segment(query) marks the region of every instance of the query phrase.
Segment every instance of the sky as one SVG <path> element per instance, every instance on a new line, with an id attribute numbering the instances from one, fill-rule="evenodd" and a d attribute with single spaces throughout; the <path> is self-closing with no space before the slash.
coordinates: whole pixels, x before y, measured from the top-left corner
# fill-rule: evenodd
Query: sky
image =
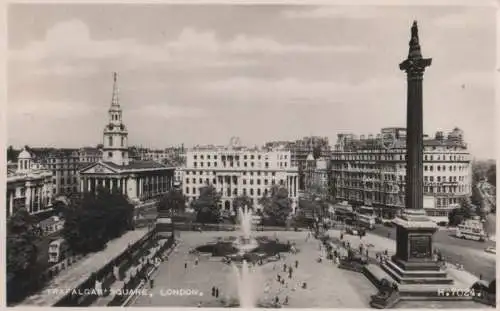
<path id="1" fill-rule="evenodd" d="M 418 20 L 422 54 L 434 60 L 424 75 L 424 131 L 432 136 L 438 130 L 448 132 L 455 127 L 463 129 L 472 155 L 481 158 L 495 158 L 495 98 L 496 16 L 491 7 L 425 6 L 242 5 L 120 4 L 11 4 L 8 8 L 7 132 L 9 145 L 70 147 L 93 146 L 101 142 L 112 92 L 112 72 L 117 72 L 121 104 L 130 144 L 161 148 L 173 145 L 228 144 L 231 137 L 238 136 L 244 145 L 260 145 L 272 140 L 293 140 L 310 135 L 327 136 L 334 145 L 338 133 L 376 134 L 384 127 L 406 125 L 406 76 L 397 65 L 407 57 L 411 23 Z"/>

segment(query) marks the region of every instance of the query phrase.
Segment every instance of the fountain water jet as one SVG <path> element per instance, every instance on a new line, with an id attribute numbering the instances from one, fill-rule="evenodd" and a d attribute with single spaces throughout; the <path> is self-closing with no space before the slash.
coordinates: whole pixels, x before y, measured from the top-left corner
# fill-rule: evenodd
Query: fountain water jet
<path id="1" fill-rule="evenodd" d="M 239 250 L 240 255 L 243 255 L 255 249 L 259 246 L 258 242 L 251 236 L 253 218 L 252 217 L 252 211 L 246 207 L 243 209 L 240 207 L 238 211 L 238 215 L 240 226 L 240 235 L 232 245 Z"/>
<path id="2" fill-rule="evenodd" d="M 232 265 L 237 284 L 237 292 L 239 303 L 239 307 L 247 309 L 256 307 L 257 300 L 255 296 L 255 290 L 254 286 L 257 284 L 256 275 L 255 271 L 251 272 L 248 264 L 246 260 L 243 260 L 241 267 L 241 272 L 235 264 Z"/>

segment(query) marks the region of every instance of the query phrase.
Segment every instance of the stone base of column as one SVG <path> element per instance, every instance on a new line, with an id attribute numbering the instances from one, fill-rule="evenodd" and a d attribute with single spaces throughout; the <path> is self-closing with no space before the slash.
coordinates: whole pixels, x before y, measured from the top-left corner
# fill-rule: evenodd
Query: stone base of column
<path id="1" fill-rule="evenodd" d="M 427 300 L 450 300 L 449 296 L 447 297 L 444 293 L 451 290 L 455 287 L 464 285 L 448 276 L 447 271 L 433 258 L 432 235 L 437 231 L 437 225 L 428 218 L 422 208 L 418 210 L 405 210 L 403 214 L 393 220 L 393 222 L 397 227 L 396 254 L 389 260 L 382 262 L 380 266 L 376 265 L 368 265 L 365 269 L 365 275 L 376 284 L 380 284 L 382 279 L 386 279 L 391 284 L 396 284 L 400 299 L 404 300 L 408 299 Z M 471 297 L 466 298 L 462 297 L 460 299 L 471 299 Z M 467 288 L 473 284 L 467 284 Z"/>

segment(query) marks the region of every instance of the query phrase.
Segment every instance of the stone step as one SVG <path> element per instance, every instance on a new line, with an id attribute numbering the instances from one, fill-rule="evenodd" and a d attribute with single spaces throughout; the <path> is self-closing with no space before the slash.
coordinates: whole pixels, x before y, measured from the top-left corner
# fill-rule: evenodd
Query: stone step
<path id="1" fill-rule="evenodd" d="M 421 271 L 415 270 L 404 271 L 401 267 L 391 260 L 390 260 L 385 263 L 389 268 L 400 276 L 404 278 L 418 278 L 425 277 L 436 278 L 441 277 L 446 278 L 448 274 L 444 271 L 437 271 L 419 270 Z"/>
<path id="2" fill-rule="evenodd" d="M 386 263 L 382 263 L 382 269 L 388 274 L 396 281 L 400 284 L 435 284 L 446 285 L 453 284 L 453 280 L 451 278 L 447 278 L 445 273 L 445 276 L 429 277 L 425 276 L 413 277 L 402 276 L 392 269 L 395 268 Z M 423 274 L 428 271 L 426 271 L 421 274 Z"/>

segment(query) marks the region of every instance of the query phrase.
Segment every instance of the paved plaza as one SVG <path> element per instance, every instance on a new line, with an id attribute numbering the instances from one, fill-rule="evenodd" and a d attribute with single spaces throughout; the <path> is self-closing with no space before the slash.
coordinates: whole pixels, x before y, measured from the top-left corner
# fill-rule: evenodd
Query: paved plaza
<path id="1" fill-rule="evenodd" d="M 376 293 L 376 288 L 361 274 L 339 269 L 330 261 L 317 262 L 319 251 L 319 241 L 311 238 L 306 242 L 307 232 L 257 232 L 256 236 L 265 235 L 272 236 L 276 235 L 280 241 L 288 241 L 295 242 L 300 251 L 296 254 L 286 254 L 283 260 L 278 262 L 270 262 L 256 268 L 257 280 L 254 285 L 256 296 L 268 302 L 277 295 L 282 303 L 288 295 L 290 308 L 313 308 L 318 307 L 333 308 L 337 307 L 364 308 L 369 307 L 370 295 Z M 234 235 L 234 232 L 181 232 L 182 241 L 175 252 L 170 256 L 168 262 L 164 262 L 157 273 L 152 296 L 141 296 L 135 301 L 134 306 L 167 306 L 194 307 L 201 302 L 202 306 L 220 306 L 211 295 L 211 289 L 214 285 L 219 288 L 221 297 L 236 295 L 236 285 L 233 267 L 222 262 L 220 257 L 201 257 L 198 266 L 194 265 L 194 256 L 188 254 L 189 249 L 213 240 L 219 237 Z M 175 289 L 189 289 L 203 293 L 189 296 L 168 295 L 168 292 Z M 282 270 L 284 264 L 293 264 L 295 260 L 299 260 L 299 266 L 294 271 L 292 279 Z M 286 281 L 286 286 L 280 286 L 276 280 L 278 272 Z M 300 288 L 297 283 L 307 282 L 307 289 Z M 269 290 L 265 293 L 266 284 L 269 284 Z M 183 267 L 187 261 L 188 269 Z"/>
<path id="2" fill-rule="evenodd" d="M 256 236 L 276 237 L 282 242 L 294 242 L 299 250 L 297 254 L 285 254 L 280 261 L 267 263 L 262 266 L 257 266 L 254 271 L 253 290 L 260 301 L 269 302 L 277 296 L 282 303 L 287 295 L 290 301 L 286 308 L 368 308 L 371 295 L 376 293 L 376 287 L 362 274 L 340 269 L 330 261 L 317 262 L 320 253 L 318 240 L 312 238 L 306 239 L 308 232 L 255 232 Z M 220 289 L 219 298 L 237 297 L 236 278 L 232 266 L 222 262 L 221 257 L 213 257 L 200 255 L 198 265 L 195 265 L 195 255 L 189 254 L 189 250 L 222 237 L 233 236 L 235 232 L 181 232 L 181 241 L 177 248 L 170 256 L 168 261 L 163 262 L 156 274 L 154 288 L 149 290 L 150 295 L 138 296 L 132 306 L 196 307 L 199 303 L 203 307 L 220 307 L 221 303 L 211 295 L 212 286 Z M 486 306 L 470 301 L 429 302 L 425 301 L 402 301 L 396 307 L 401 308 L 485 308 Z M 373 252 L 380 251 L 390 244 L 379 237 L 365 239 L 366 243 L 377 243 L 372 248 Z M 288 274 L 282 271 L 285 263 L 294 267 L 292 279 L 288 279 Z M 345 236 L 354 247 L 358 245 L 359 237 Z M 278 274 L 286 280 L 284 286 L 279 284 L 276 279 Z M 306 289 L 301 288 L 299 284 L 304 282 L 308 283 Z M 298 269 L 293 266 L 297 259 L 299 263 Z M 184 295 L 179 294 L 179 290 L 184 290 Z M 338 232 L 332 231 L 331 235 L 335 236 Z"/>

